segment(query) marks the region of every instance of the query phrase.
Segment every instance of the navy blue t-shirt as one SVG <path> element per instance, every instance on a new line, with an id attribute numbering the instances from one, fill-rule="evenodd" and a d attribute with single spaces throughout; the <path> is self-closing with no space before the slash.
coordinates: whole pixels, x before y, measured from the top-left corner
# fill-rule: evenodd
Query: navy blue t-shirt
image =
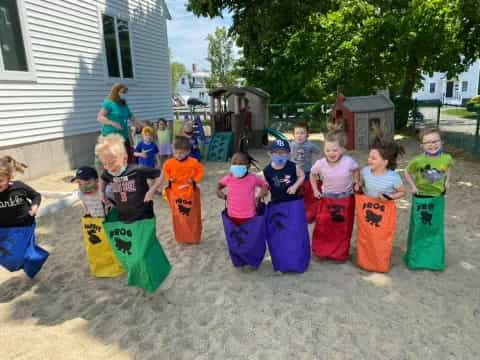
<path id="1" fill-rule="evenodd" d="M 155 168 L 156 162 L 156 156 L 159 152 L 159 150 L 156 144 L 154 143 L 146 144 L 146 143 L 142 141 L 135 147 L 135 152 L 140 152 L 138 153 L 144 152 L 147 156 L 146 158 L 138 157 L 138 164 L 142 166 L 151 168 Z"/>
<path id="2" fill-rule="evenodd" d="M 273 168 L 270 164 L 264 168 L 263 172 L 264 176 L 270 187 L 271 197 L 271 201 L 274 203 L 299 199 L 300 197 L 296 194 L 291 195 L 287 193 L 287 189 L 294 184 L 297 180 L 296 169 L 296 164 L 290 161 L 287 161 L 286 165 L 281 169 L 278 170 Z"/>

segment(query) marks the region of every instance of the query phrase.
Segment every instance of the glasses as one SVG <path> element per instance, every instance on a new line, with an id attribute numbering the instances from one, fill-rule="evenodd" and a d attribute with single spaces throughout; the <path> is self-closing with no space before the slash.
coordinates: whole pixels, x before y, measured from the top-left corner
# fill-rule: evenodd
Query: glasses
<path id="1" fill-rule="evenodd" d="M 433 140 L 435 141 L 430 141 L 422 142 L 422 145 L 436 145 L 441 143 L 441 140 Z"/>

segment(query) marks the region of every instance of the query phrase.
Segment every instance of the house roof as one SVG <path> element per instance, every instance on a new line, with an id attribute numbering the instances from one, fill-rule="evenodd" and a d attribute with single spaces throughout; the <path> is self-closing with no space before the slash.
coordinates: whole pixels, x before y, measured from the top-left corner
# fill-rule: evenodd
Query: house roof
<path id="1" fill-rule="evenodd" d="M 346 97 L 343 106 L 347 108 L 349 111 L 359 113 L 379 111 L 386 110 L 394 109 L 394 104 L 390 99 L 383 95 L 374 95 L 370 96 Z"/>
<path id="2" fill-rule="evenodd" d="M 267 98 L 271 97 L 268 93 L 258 88 L 254 87 L 235 87 L 231 86 L 233 87 L 222 87 L 216 88 L 210 91 L 209 94 L 211 96 L 218 96 L 229 93 L 227 94 L 243 95 L 247 92 L 253 93 L 254 94 L 260 97 Z"/>
<path id="3" fill-rule="evenodd" d="M 172 20 L 172 17 L 170 12 L 166 3 L 166 1 L 162 1 L 164 9 L 164 10 L 166 13 L 166 19 L 168 20 Z"/>

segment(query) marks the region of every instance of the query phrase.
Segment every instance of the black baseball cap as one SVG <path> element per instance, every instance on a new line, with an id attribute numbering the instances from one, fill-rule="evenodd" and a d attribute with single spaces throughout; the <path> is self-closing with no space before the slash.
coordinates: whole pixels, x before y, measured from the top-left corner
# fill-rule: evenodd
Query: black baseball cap
<path id="1" fill-rule="evenodd" d="M 71 181 L 72 182 L 73 182 L 77 180 L 85 180 L 85 181 L 93 179 L 98 179 L 98 175 L 96 170 L 92 167 L 86 166 L 84 166 L 77 169 L 75 175 Z"/>

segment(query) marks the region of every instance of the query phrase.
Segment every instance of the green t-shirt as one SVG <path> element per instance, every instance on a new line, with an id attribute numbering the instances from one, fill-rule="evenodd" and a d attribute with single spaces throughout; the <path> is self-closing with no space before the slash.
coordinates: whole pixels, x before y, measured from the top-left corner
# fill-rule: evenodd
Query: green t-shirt
<path id="1" fill-rule="evenodd" d="M 110 125 L 103 125 L 100 133 L 104 136 L 111 134 L 121 134 L 127 141 L 129 138 L 129 134 L 128 121 L 132 115 L 127 105 L 120 104 L 109 99 L 105 99 L 102 106 L 107 112 L 107 118 L 112 121 L 118 123 L 122 126 L 122 130 L 119 130 Z"/>
<path id="2" fill-rule="evenodd" d="M 445 183 L 447 171 L 453 164 L 453 160 L 451 155 L 442 153 L 440 156 L 428 156 L 424 154 L 415 157 L 408 165 L 406 170 L 412 177 L 420 195 L 433 196 L 438 196 L 445 192 Z"/>

